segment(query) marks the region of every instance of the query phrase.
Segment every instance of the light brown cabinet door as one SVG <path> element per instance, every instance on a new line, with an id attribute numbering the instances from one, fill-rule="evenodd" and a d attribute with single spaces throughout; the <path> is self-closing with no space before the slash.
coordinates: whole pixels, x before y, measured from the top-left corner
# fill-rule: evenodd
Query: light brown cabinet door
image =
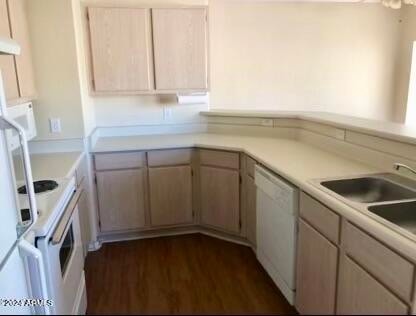
<path id="1" fill-rule="evenodd" d="M 170 225 L 192 223 L 193 219 L 192 202 L 192 175 L 190 166 L 177 166 L 173 167 L 149 168 L 149 185 L 151 220 L 151 226 Z"/>
<path id="2" fill-rule="evenodd" d="M 11 100 L 19 98 L 19 94 L 14 57 L 12 56 L 0 55 L 0 69 L 2 74 L 6 97 L 7 100 Z M 10 29 L 9 20 L 7 0 L 0 0 L 0 36 L 8 38 L 11 38 L 11 33 Z"/>
<path id="3" fill-rule="evenodd" d="M 9 8 L 11 31 L 12 38 L 18 42 L 21 47 L 21 54 L 15 57 L 20 98 L 33 99 L 36 95 L 35 84 L 30 42 L 27 19 L 26 6 L 26 0 L 9 0 L 8 2 Z"/>
<path id="4" fill-rule="evenodd" d="M 240 232 L 240 213 L 239 190 L 239 171 L 212 167 L 201 166 L 200 170 L 201 192 L 201 222 L 206 225 L 232 233 L 237 234 Z"/>
<path id="5" fill-rule="evenodd" d="M 408 314 L 408 307 L 386 288 L 346 255 L 341 257 L 338 293 L 337 314 L 374 314 L 379 315 L 383 314 L 394 315 L 404 315 Z"/>
<path id="6" fill-rule="evenodd" d="M 125 92 L 146 91 L 152 89 L 152 67 L 150 41 L 150 16 L 149 9 L 127 8 L 88 8 L 92 62 L 93 84 L 94 91 L 99 92 Z"/>
<path id="7" fill-rule="evenodd" d="M 81 233 L 81 237 L 84 254 L 84 258 L 87 255 L 88 251 L 89 244 L 91 240 L 90 222 L 89 218 L 89 214 L 88 191 L 84 190 L 84 191 L 79 200 L 78 204 Z"/>
<path id="8" fill-rule="evenodd" d="M 175 9 L 152 9 L 152 16 L 155 68 L 156 90 L 172 90 L 191 89 L 204 90 L 208 88 L 207 51 L 207 21 L 206 9 L 202 8 L 179 8 Z"/>
<path id="9" fill-rule="evenodd" d="M 296 298 L 295 305 L 300 314 L 334 314 L 335 310 L 336 280 L 337 280 L 337 267 L 338 249 L 324 237 L 314 229 L 302 220 L 299 220 L 299 227 L 297 253 L 297 267 Z"/>
<path id="10" fill-rule="evenodd" d="M 101 232 L 129 230 L 144 227 L 145 223 L 145 187 L 146 181 L 144 169 L 133 169 L 129 170 L 124 170 L 96 172 L 100 219 Z"/>
<path id="11" fill-rule="evenodd" d="M 246 235 L 247 239 L 252 245 L 256 246 L 256 196 L 257 190 L 254 179 L 250 176 L 246 176 L 245 187 L 246 185 L 245 196 L 245 205 L 246 211 L 245 209 L 246 219 Z"/>

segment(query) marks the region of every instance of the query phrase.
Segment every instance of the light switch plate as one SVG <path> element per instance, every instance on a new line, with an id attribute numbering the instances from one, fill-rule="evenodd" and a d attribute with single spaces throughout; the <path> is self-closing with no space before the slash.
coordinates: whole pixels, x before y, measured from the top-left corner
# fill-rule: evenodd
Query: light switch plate
<path id="1" fill-rule="evenodd" d="M 60 118 L 49 118 L 50 132 L 53 133 L 61 133 L 61 122 Z"/>

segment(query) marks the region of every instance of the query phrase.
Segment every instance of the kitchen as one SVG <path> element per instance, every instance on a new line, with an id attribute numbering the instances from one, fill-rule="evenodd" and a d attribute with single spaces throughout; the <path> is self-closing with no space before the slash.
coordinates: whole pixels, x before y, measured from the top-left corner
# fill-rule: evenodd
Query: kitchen
<path id="1" fill-rule="evenodd" d="M 414 208 L 416 204 L 416 5 L 413 0 L 356 1 L 204 0 L 0 0 L 0 106 L 1 163 L 0 314 L 416 314 L 416 237 Z"/>

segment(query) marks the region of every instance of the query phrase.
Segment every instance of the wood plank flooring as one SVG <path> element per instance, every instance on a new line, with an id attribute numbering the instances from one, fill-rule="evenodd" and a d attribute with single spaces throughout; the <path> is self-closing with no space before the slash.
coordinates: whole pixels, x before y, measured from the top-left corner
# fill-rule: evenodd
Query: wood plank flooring
<path id="1" fill-rule="evenodd" d="M 296 314 L 295 310 L 291 307 L 258 262 L 250 248 L 199 234 L 185 235 L 105 244 L 99 251 L 89 253 L 86 264 L 86 276 L 88 299 L 88 314 L 288 314 Z"/>

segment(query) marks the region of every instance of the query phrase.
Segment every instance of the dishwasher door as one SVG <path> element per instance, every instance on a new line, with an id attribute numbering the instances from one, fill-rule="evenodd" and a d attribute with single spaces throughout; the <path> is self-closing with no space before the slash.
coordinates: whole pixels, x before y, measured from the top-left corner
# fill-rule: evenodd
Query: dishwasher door
<path id="1" fill-rule="evenodd" d="M 257 258 L 290 303 L 294 305 L 295 287 L 295 267 L 296 245 L 296 231 L 299 193 L 298 189 L 277 176 L 271 173 L 263 168 L 256 166 L 255 182 L 257 187 L 257 202 L 256 206 L 257 222 Z"/>

